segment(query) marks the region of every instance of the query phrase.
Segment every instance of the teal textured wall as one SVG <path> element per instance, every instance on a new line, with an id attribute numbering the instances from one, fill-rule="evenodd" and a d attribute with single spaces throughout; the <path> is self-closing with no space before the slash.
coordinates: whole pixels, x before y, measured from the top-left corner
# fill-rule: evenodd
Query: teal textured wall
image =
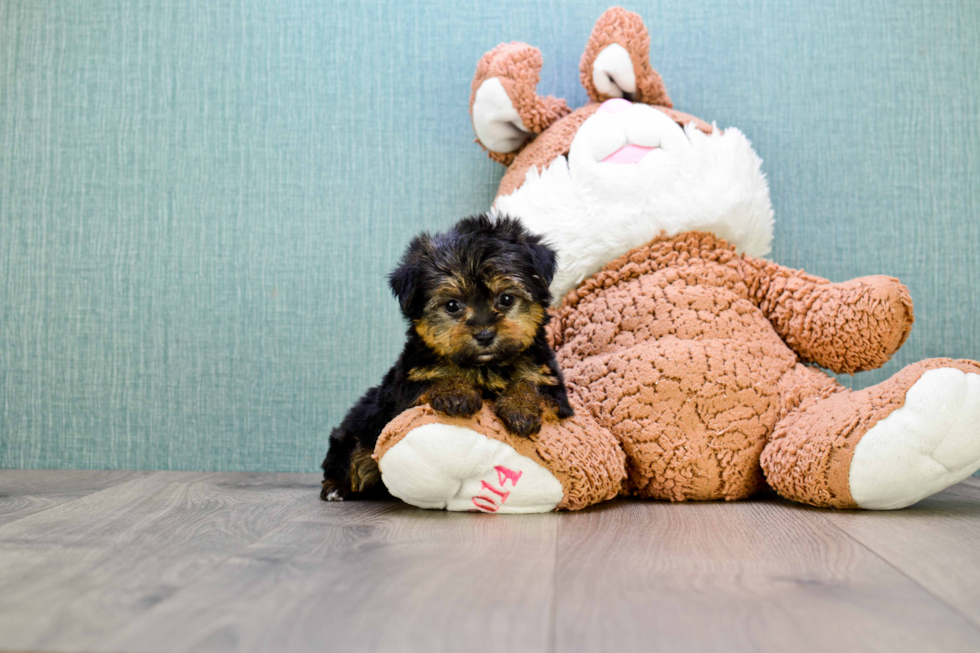
<path id="1" fill-rule="evenodd" d="M 325 448 L 327 433 L 358 394 L 378 380 L 397 353 L 404 331 L 382 279 L 411 234 L 487 208 L 502 171 L 474 145 L 467 113 L 469 82 L 480 54 L 502 41 L 523 40 L 542 48 L 546 63 L 540 90 L 584 104 L 576 66 L 585 41 L 606 2 L 393 2 L 303 0 L 6 0 L 0 2 L 0 466 L 268 470 L 315 470 Z M 679 109 L 744 130 L 766 162 L 777 219 L 774 259 L 837 280 L 878 272 L 898 276 L 910 287 L 917 309 L 916 329 L 895 362 L 847 382 L 864 386 L 921 357 L 980 357 L 980 5 L 972 0 L 755 1 L 655 0 L 627 4 L 643 14 L 652 35 L 652 58 Z"/>

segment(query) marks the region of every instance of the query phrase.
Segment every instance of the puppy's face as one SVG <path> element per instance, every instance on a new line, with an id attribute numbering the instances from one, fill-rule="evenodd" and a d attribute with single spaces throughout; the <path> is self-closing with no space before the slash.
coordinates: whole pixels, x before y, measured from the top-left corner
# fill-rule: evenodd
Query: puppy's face
<path id="1" fill-rule="evenodd" d="M 467 367 L 501 363 L 513 358 L 531 346 L 544 321 L 550 298 L 548 287 L 554 274 L 555 254 L 534 236 L 525 231 L 518 221 L 504 218 L 493 220 L 484 215 L 460 221 L 451 231 L 433 237 L 421 236 L 413 242 L 401 265 L 390 277 L 392 287 L 401 302 L 403 312 L 423 341 L 441 357 Z"/>
<path id="2" fill-rule="evenodd" d="M 422 316 L 414 321 L 416 331 L 431 348 L 441 357 L 449 359 L 461 366 L 472 366 L 503 362 L 516 356 L 532 344 L 545 314 L 545 308 L 534 299 L 519 277 L 500 270 L 490 268 L 468 275 L 465 270 L 444 277 L 427 298 Z"/>

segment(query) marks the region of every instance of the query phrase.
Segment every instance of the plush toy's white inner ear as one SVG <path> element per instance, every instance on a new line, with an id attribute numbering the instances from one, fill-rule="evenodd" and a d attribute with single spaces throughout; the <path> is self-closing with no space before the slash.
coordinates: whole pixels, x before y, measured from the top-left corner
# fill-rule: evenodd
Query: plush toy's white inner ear
<path id="1" fill-rule="evenodd" d="M 482 83 L 476 94 L 473 107 L 473 122 L 478 139 L 489 150 L 500 153 L 508 153 L 518 150 L 531 136 L 531 132 L 525 126 L 498 78 L 490 78 Z"/>
<path id="2" fill-rule="evenodd" d="M 620 98 L 627 94 L 631 95 L 636 92 L 636 80 L 635 73 L 629 53 L 620 44 L 611 44 L 602 50 L 594 61 L 592 77 L 594 85 L 599 92 L 610 97 Z"/>

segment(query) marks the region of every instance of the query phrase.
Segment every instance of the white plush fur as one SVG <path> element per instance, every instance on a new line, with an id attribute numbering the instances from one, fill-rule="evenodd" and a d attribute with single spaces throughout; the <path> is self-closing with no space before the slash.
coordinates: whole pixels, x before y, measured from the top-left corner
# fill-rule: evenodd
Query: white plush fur
<path id="1" fill-rule="evenodd" d="M 568 157 L 559 156 L 544 170 L 530 169 L 522 186 L 509 196 L 497 197 L 494 210 L 520 218 L 531 231 L 543 235 L 559 254 L 559 269 L 551 287 L 556 304 L 576 285 L 628 250 L 647 243 L 663 232 L 670 236 L 688 230 L 710 231 L 734 244 L 742 252 L 761 257 L 770 252 L 773 229 L 773 216 L 768 187 L 759 159 L 747 138 L 735 128 L 707 135 L 691 125 L 682 128 L 658 109 L 635 103 L 626 110 L 597 112 L 582 125 L 572 144 Z M 637 164 L 602 163 L 603 159 L 627 144 L 656 148 Z"/>
<path id="2" fill-rule="evenodd" d="M 977 436 L 977 426 L 980 422 L 980 376 L 951 368 L 941 368 L 925 372 L 907 392 L 904 405 L 873 426 L 856 445 L 849 470 L 849 486 L 853 500 L 862 508 L 883 510 L 903 508 L 965 479 L 980 468 L 980 440 Z"/>

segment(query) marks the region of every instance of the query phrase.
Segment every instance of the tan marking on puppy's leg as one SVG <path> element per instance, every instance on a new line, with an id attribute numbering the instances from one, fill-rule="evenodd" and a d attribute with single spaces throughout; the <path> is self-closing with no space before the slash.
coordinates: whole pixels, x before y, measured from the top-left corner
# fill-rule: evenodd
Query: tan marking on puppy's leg
<path id="1" fill-rule="evenodd" d="M 526 437 L 540 431 L 546 403 L 534 385 L 525 381 L 520 381 L 511 385 L 504 394 L 499 397 L 494 407 L 495 414 L 511 432 Z"/>
<path id="2" fill-rule="evenodd" d="M 488 375 L 489 380 L 485 379 L 478 368 L 463 368 L 448 361 L 433 365 L 411 369 L 408 374 L 408 380 L 419 382 L 432 382 L 449 381 L 471 386 L 477 389 L 481 388 L 493 390 L 493 374 Z M 427 397 L 422 396 L 416 405 L 428 403 Z M 498 390 L 503 390 L 503 384 Z"/>
<path id="3" fill-rule="evenodd" d="M 467 417 L 472 415 L 482 407 L 482 398 L 481 394 L 472 383 L 463 378 L 457 377 L 447 377 L 436 382 L 423 396 L 425 403 L 429 403 L 435 410 L 451 417 Z"/>
<path id="4" fill-rule="evenodd" d="M 535 386 L 554 386 L 559 384 L 558 378 L 554 376 L 548 366 L 543 364 L 536 364 L 532 361 L 522 359 L 517 362 L 514 367 L 514 371 L 511 378 L 512 382 L 524 381 Z"/>
<path id="5" fill-rule="evenodd" d="M 380 479 L 380 470 L 378 464 L 372 457 L 373 451 L 362 448 L 359 444 L 351 456 L 350 479 L 351 489 L 355 492 L 365 492 L 375 486 Z"/>
<path id="6" fill-rule="evenodd" d="M 410 381 L 419 382 L 423 382 L 436 381 L 445 378 L 450 375 L 448 369 L 444 366 L 430 366 L 410 369 L 407 376 Z"/>

